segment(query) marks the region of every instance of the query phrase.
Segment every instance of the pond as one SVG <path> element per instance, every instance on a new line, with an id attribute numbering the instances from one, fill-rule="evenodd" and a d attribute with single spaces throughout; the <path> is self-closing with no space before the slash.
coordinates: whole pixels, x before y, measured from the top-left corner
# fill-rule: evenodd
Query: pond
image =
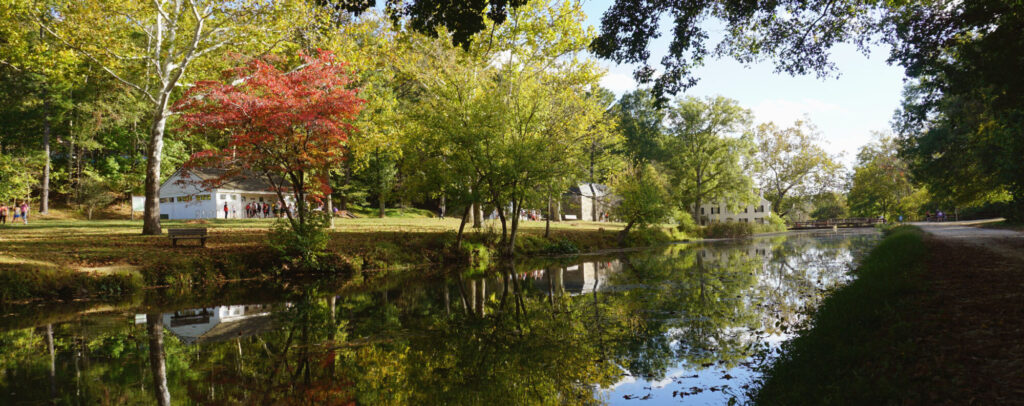
<path id="1" fill-rule="evenodd" d="M 828 290 L 851 280 L 850 270 L 880 239 L 876 232 L 825 232 L 762 237 L 744 241 L 683 244 L 610 256 L 587 256 L 525 261 L 482 271 L 444 271 L 444 277 L 406 278 L 380 282 L 376 288 L 335 293 L 321 283 L 284 287 L 255 286 L 205 296 L 162 291 L 160 298 L 132 306 L 73 303 L 3 311 L 0 328 L 0 404 L 400 404 L 715 404 L 744 403 L 746 390 L 757 377 L 756 366 L 766 361 L 802 320 L 803 310 L 819 301 Z"/>

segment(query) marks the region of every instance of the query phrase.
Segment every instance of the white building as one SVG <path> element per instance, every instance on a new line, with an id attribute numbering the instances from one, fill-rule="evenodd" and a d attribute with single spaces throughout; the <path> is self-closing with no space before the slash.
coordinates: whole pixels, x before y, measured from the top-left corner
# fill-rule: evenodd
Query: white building
<path id="1" fill-rule="evenodd" d="M 231 305 L 205 308 L 179 310 L 172 313 L 165 313 L 161 315 L 162 321 L 165 328 L 179 338 L 183 343 L 188 344 L 223 341 L 256 334 L 267 331 L 273 327 L 273 320 L 270 316 L 272 310 L 266 305 Z M 135 324 L 146 324 L 146 316 L 142 314 L 136 314 L 135 319 Z"/>
<path id="2" fill-rule="evenodd" d="M 603 221 L 604 215 L 609 213 L 618 201 L 617 197 L 611 194 L 608 186 L 600 184 L 581 183 L 572 187 L 563 196 L 562 209 L 561 213 L 564 220 Z"/>
<path id="3" fill-rule="evenodd" d="M 736 212 L 730 211 L 725 202 L 718 202 L 701 205 L 699 212 L 701 219 L 694 219 L 703 225 L 715 222 L 748 222 L 752 223 L 763 224 L 767 222 L 767 218 L 771 215 L 771 203 L 762 196 L 758 196 L 758 202 L 739 208 Z"/>
<path id="4" fill-rule="evenodd" d="M 228 205 L 228 218 L 244 218 L 246 205 L 252 203 L 264 203 L 273 204 L 279 201 L 277 194 L 272 191 L 272 185 L 265 179 L 254 174 L 235 178 L 222 182 L 217 187 L 207 188 L 202 182 L 218 178 L 225 172 L 220 169 L 187 169 L 182 168 L 169 177 L 161 186 L 159 193 L 161 219 L 201 219 L 224 218 L 224 204 Z M 294 206 L 294 199 L 290 196 L 285 196 L 288 206 Z"/>

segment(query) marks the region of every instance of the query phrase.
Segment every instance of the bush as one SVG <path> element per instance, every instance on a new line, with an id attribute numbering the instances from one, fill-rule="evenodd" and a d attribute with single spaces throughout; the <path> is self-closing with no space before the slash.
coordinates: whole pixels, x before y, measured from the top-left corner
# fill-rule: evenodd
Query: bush
<path id="1" fill-rule="evenodd" d="M 767 222 L 763 224 L 756 224 L 754 228 L 754 233 L 762 233 L 785 232 L 787 228 L 785 221 L 780 217 L 774 214 L 770 214 L 767 218 Z"/>
<path id="2" fill-rule="evenodd" d="M 279 219 L 273 226 L 269 235 L 269 244 L 281 255 L 282 259 L 304 270 L 323 270 L 321 260 L 325 253 L 329 241 L 328 228 L 331 221 L 325 212 L 312 211 L 307 214 L 306 223 L 292 228 L 292 223 L 286 219 Z"/>
<path id="3" fill-rule="evenodd" d="M 680 231 L 687 235 L 701 235 L 700 227 L 693 219 L 689 212 L 678 210 L 673 215 L 677 225 L 676 228 Z"/>
<path id="4" fill-rule="evenodd" d="M 754 224 L 743 222 L 714 222 L 703 228 L 703 238 L 739 238 L 751 236 L 754 232 Z"/>

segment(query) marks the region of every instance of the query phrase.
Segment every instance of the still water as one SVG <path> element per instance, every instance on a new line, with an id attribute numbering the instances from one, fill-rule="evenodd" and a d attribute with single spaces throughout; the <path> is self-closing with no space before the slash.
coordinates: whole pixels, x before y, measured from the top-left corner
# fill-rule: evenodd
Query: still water
<path id="1" fill-rule="evenodd" d="M 468 404 L 501 405 L 564 404 L 743 404 L 747 390 L 757 377 L 756 371 L 802 320 L 802 310 L 818 302 L 828 290 L 851 280 L 850 270 L 880 238 L 874 232 L 824 232 L 758 238 L 748 241 L 677 245 L 616 256 L 545 260 L 511 264 L 485 272 L 446 272 L 447 276 L 381 281 L 379 287 L 338 293 L 317 283 L 282 288 L 252 287 L 239 292 L 198 295 L 167 292 L 126 305 L 72 304 L 3 311 L 0 327 L 0 404 L 95 404 L 110 405 L 159 404 L 361 404 Z"/>

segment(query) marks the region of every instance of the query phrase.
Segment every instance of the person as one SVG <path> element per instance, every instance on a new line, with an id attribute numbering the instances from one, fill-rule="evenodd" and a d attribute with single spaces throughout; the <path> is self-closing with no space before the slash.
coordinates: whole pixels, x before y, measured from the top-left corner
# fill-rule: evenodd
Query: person
<path id="1" fill-rule="evenodd" d="M 6 205 L 1 203 L 0 204 L 0 224 L 6 224 L 7 213 L 8 209 Z"/>
<path id="2" fill-rule="evenodd" d="M 21 216 L 23 220 L 23 223 L 27 225 L 28 223 L 28 219 L 29 207 L 27 203 L 28 202 L 22 202 L 21 207 Z"/>
<path id="3" fill-rule="evenodd" d="M 228 218 L 229 208 L 227 203 L 225 201 L 223 208 L 224 213 L 225 217 L 223 218 L 227 219 Z"/>
<path id="4" fill-rule="evenodd" d="M 263 216 L 264 218 L 268 218 L 270 214 L 270 208 L 268 204 L 264 203 L 262 204 L 263 208 Z"/>
<path id="5" fill-rule="evenodd" d="M 16 222 L 19 219 L 20 215 L 20 208 L 17 204 L 13 204 L 13 213 L 12 222 Z"/>

